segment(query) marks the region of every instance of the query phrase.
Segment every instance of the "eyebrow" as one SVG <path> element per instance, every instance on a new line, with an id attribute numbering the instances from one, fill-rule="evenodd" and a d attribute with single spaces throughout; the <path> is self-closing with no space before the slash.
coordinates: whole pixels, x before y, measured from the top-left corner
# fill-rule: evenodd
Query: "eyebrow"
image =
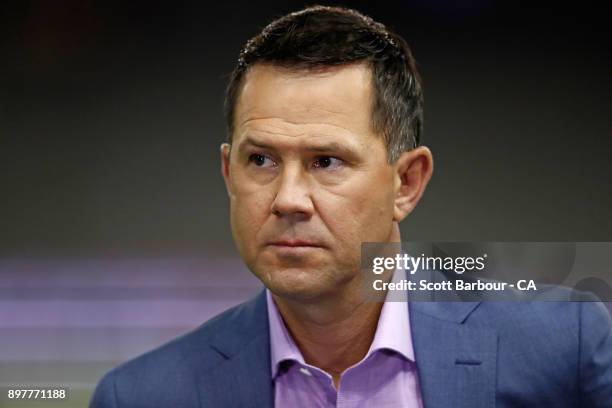
<path id="1" fill-rule="evenodd" d="M 238 146 L 238 150 L 241 151 L 247 146 L 250 145 L 264 149 L 274 149 L 273 147 L 269 145 L 255 139 L 254 139 L 250 136 L 246 136 L 246 137 L 243 141 L 242 140 Z"/>
<path id="2" fill-rule="evenodd" d="M 310 152 L 321 152 L 321 153 L 333 151 L 352 152 L 355 150 L 349 146 L 345 145 L 335 142 L 326 142 L 319 144 L 307 146 L 303 149 Z M 264 142 L 257 140 L 250 136 L 246 136 L 246 138 L 240 143 L 238 147 L 238 151 L 242 151 L 247 146 L 251 145 L 262 149 L 266 149 L 274 151 L 278 150 L 273 146 Z"/>

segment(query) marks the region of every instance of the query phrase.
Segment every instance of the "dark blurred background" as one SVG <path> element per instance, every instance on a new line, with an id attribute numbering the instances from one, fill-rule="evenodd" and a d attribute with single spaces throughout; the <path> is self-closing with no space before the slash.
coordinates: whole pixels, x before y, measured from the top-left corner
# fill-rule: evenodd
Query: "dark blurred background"
<path id="1" fill-rule="evenodd" d="M 0 339 L 0 384 L 60 382 L 80 392 L 73 403 L 82 406 L 99 375 L 112 366 L 189 329 L 258 289 L 237 258 L 230 235 L 226 194 L 219 172 L 218 145 L 225 139 L 222 105 L 225 83 L 243 43 L 274 18 L 307 5 L 300 1 L 154 2 L 149 1 L 35 0 L 0 4 Z M 611 134 L 611 78 L 610 27 L 605 10 L 585 2 L 526 3 L 480 0 L 458 1 L 406 1 L 327 3 L 354 7 L 395 29 L 407 39 L 419 63 L 425 86 L 425 143 L 434 151 L 435 176 L 417 210 L 402 224 L 403 240 L 427 241 L 612 241 Z"/>
<path id="2" fill-rule="evenodd" d="M 1 27 L 0 154 L 2 186 L 0 238 L 0 255 L 18 255 L 206 252 L 235 254 L 227 220 L 227 201 L 219 170 L 218 147 L 225 137 L 221 105 L 226 79 L 244 42 L 275 17 L 304 6 L 303 2 L 160 2 L 140 1 L 42 0 L 3 4 Z M 612 93 L 610 35 L 603 9 L 590 7 L 585 3 L 518 6 L 515 2 L 467 1 L 357 2 L 346 3 L 387 24 L 407 38 L 419 63 L 425 85 L 425 144 L 432 148 L 436 164 L 433 182 L 418 209 L 402 226 L 404 239 L 433 240 L 610 240 L 612 236 L 612 187 L 610 97 Z"/>

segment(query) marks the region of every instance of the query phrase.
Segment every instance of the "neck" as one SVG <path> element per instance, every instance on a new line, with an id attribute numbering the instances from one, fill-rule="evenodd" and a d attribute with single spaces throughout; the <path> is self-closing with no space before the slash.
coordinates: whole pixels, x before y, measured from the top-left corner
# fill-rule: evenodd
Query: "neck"
<path id="1" fill-rule="evenodd" d="M 341 373 L 364 358 L 373 340 L 383 303 L 379 302 L 351 301 L 330 301 L 313 304 L 305 305 L 283 299 L 273 295 L 276 304 L 288 330 L 302 354 L 306 363 L 317 367 L 331 374 L 337 387 Z"/>

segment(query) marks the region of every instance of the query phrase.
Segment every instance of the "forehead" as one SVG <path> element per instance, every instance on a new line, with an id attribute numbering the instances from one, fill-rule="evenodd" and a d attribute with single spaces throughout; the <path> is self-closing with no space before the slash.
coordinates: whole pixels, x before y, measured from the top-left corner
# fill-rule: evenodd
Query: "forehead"
<path id="1" fill-rule="evenodd" d="M 294 133 L 305 132 L 307 128 L 323 128 L 333 133 L 334 129 L 368 137 L 371 133 L 372 84 L 371 69 L 364 63 L 359 63 L 317 70 L 298 70 L 263 64 L 257 64 L 249 69 L 244 79 L 242 89 L 236 107 L 234 139 L 246 132 L 266 127 L 284 127 Z"/>

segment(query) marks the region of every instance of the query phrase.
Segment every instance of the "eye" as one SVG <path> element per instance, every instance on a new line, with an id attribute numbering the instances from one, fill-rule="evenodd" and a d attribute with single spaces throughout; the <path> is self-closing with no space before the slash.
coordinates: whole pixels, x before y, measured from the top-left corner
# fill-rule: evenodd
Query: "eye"
<path id="1" fill-rule="evenodd" d="M 340 167 L 343 163 L 344 162 L 340 159 L 335 157 L 329 156 L 320 156 L 314 161 L 313 166 L 316 168 L 325 168 L 334 169 Z"/>
<path id="2" fill-rule="evenodd" d="M 249 163 L 254 163 L 256 166 L 264 168 L 268 167 L 272 167 L 276 165 L 276 164 L 273 160 L 266 156 L 262 154 L 259 154 L 255 153 L 250 155 L 248 159 Z"/>

